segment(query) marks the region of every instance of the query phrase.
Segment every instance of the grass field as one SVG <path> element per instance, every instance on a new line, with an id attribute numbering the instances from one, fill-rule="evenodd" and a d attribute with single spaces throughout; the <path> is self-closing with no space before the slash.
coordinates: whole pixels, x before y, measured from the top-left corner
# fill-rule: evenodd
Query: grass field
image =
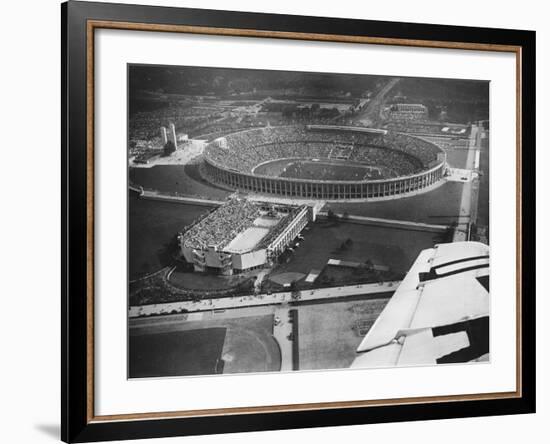
<path id="1" fill-rule="evenodd" d="M 131 181 L 146 188 L 167 192 L 177 192 L 183 195 L 202 197 L 213 199 L 224 199 L 231 193 L 214 186 L 201 177 L 198 168 L 198 164 L 190 164 L 186 165 L 157 165 L 150 168 L 130 168 L 129 175 Z"/>
<path id="2" fill-rule="evenodd" d="M 305 238 L 292 255 L 289 262 L 279 265 L 273 274 L 288 272 L 295 272 L 307 274 L 313 269 L 322 269 L 330 258 L 360 262 L 370 259 L 373 263 L 390 266 L 395 273 L 405 273 L 409 269 L 421 250 L 432 247 L 434 242 L 434 233 L 372 226 L 347 222 L 341 222 L 335 225 L 328 225 L 321 223 L 312 224 L 311 229 L 301 232 Z M 339 248 L 348 238 L 352 240 L 352 246 L 344 250 Z"/>
<path id="3" fill-rule="evenodd" d="M 325 180 L 354 180 L 375 179 L 380 177 L 376 170 L 373 170 L 364 166 L 329 162 L 297 161 L 292 163 L 282 172 L 281 177 L 306 179 Z"/>
<path id="4" fill-rule="evenodd" d="M 374 202 L 354 203 L 328 203 L 324 209 L 330 208 L 337 213 L 347 212 L 352 215 L 366 216 L 438 224 L 448 224 L 456 219 L 455 215 L 459 214 L 463 184 L 456 182 L 447 182 L 434 190 L 414 196 L 391 200 Z"/>
<path id="5" fill-rule="evenodd" d="M 254 372 L 279 371 L 281 367 L 281 353 L 277 342 L 273 336 L 273 308 L 262 308 L 256 310 L 252 309 L 235 311 L 211 312 L 200 313 L 194 320 L 183 320 L 180 315 L 133 321 L 130 328 L 129 363 L 131 377 L 204 375 L 205 374 Z"/>
<path id="6" fill-rule="evenodd" d="M 179 264 L 178 267 L 171 273 L 169 281 L 178 288 L 186 289 L 205 290 L 220 290 L 235 287 L 243 283 L 248 279 L 247 275 L 242 274 L 240 275 L 226 276 L 209 273 L 202 273 L 191 271 L 184 271 Z"/>
<path id="7" fill-rule="evenodd" d="M 185 226 L 193 222 L 196 218 L 212 209 L 211 207 L 138 199 L 134 193 L 129 193 L 129 227 L 128 252 L 129 278 L 133 279 L 150 272 L 155 271 L 170 264 L 173 260 L 167 252 L 166 245 L 173 240 L 177 233 Z"/>
<path id="8" fill-rule="evenodd" d="M 273 274 L 268 278 L 272 281 L 280 285 L 290 284 L 291 283 L 299 280 L 305 277 L 306 275 L 302 273 L 290 272 L 285 272 L 287 273 Z"/>
<path id="9" fill-rule="evenodd" d="M 129 335 L 129 378 L 198 375 L 213 374 L 217 373 L 217 367 L 221 354 L 227 329 L 220 327 L 191 330 L 164 332 L 160 333 L 143 335 Z"/>
<path id="10" fill-rule="evenodd" d="M 356 356 L 355 350 L 368 330 L 372 325 L 385 306 L 389 299 L 358 300 L 299 306 L 299 344 L 300 370 L 308 370 L 346 368 L 350 366 Z"/>
<path id="11" fill-rule="evenodd" d="M 468 150 L 462 149 L 450 149 L 446 151 L 447 157 L 447 161 L 452 168 L 465 168 L 468 155 Z"/>

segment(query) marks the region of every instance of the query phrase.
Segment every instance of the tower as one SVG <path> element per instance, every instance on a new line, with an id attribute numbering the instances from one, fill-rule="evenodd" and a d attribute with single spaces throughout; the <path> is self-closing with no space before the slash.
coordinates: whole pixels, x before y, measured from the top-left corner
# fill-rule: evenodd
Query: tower
<path id="1" fill-rule="evenodd" d="M 175 148 L 177 149 L 177 138 L 176 134 L 175 125 L 174 123 L 170 123 L 170 128 L 169 135 L 170 139 L 173 143 Z"/>
<path id="2" fill-rule="evenodd" d="M 167 134 L 166 127 L 163 126 L 162 125 L 160 129 L 161 133 L 162 146 L 165 146 L 168 140 L 167 138 Z"/>

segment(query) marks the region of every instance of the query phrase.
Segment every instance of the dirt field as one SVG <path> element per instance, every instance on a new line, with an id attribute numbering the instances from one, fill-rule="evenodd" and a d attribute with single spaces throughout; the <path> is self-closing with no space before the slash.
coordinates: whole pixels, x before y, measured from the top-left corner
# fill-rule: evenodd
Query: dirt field
<path id="1" fill-rule="evenodd" d="M 389 299 L 375 299 L 373 300 L 358 300 L 299 306 L 299 350 L 300 370 L 332 369 L 349 367 L 356 355 L 355 350 L 382 310 Z"/>
<path id="2" fill-rule="evenodd" d="M 262 372 L 271 371 L 279 371 L 281 366 L 281 357 L 279 347 L 273 336 L 273 314 L 264 316 L 240 318 L 229 320 L 224 324 L 227 328 L 226 338 L 222 352 L 222 358 L 224 361 L 224 373 Z"/>

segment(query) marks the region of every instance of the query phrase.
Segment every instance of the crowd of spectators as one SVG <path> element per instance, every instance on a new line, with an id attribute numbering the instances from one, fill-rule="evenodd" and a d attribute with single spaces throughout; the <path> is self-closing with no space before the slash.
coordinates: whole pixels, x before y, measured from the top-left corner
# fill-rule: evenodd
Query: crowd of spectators
<path id="1" fill-rule="evenodd" d="M 207 146 L 206 158 L 223 167 L 245 172 L 249 172 L 260 163 L 282 158 L 329 159 L 347 159 L 371 166 L 379 166 L 394 172 L 395 176 L 414 174 L 429 166 L 438 159 L 440 149 L 428 141 L 406 135 L 390 132 L 385 134 L 356 132 L 342 130 L 310 131 L 304 126 L 281 126 L 250 129 L 225 136 L 225 143 L 212 143 Z"/>
<path id="2" fill-rule="evenodd" d="M 156 110 L 137 112 L 130 117 L 129 122 L 129 140 L 138 141 L 138 140 L 154 142 L 160 145 L 160 126 L 168 127 L 170 123 L 174 123 L 178 131 L 182 130 L 187 133 L 196 128 L 205 127 L 214 120 L 221 117 L 223 109 L 212 106 L 196 106 L 192 103 L 178 104 L 164 107 Z"/>
<path id="3" fill-rule="evenodd" d="M 233 198 L 223 205 L 205 217 L 184 232 L 182 242 L 185 247 L 201 249 L 205 249 L 212 245 L 222 248 L 226 246 L 235 236 L 251 225 L 256 218 L 260 216 L 260 210 L 258 206 L 244 199 L 237 198 Z"/>

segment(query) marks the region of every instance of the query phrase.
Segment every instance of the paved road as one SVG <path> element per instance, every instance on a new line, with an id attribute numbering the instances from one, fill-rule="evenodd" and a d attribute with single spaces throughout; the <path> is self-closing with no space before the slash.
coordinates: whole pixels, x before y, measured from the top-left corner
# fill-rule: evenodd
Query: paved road
<path id="1" fill-rule="evenodd" d="M 448 226 L 447 225 L 431 224 L 419 222 L 372 217 L 353 215 L 348 215 L 345 218 L 343 213 L 336 213 L 337 216 L 344 220 L 363 222 L 368 225 L 368 224 L 387 227 L 395 227 L 409 229 L 414 229 L 428 231 L 434 231 L 439 232 L 447 230 Z M 328 217 L 328 212 L 319 212 L 319 216 Z"/>
<path id="2" fill-rule="evenodd" d="M 467 222 L 474 222 L 477 217 L 477 194 L 478 180 L 475 179 L 464 183 L 459 213 L 461 217 L 458 222 L 460 223 L 459 230 L 455 231 L 454 241 L 466 240 L 467 236 Z M 474 170 L 475 165 L 476 153 L 478 152 L 480 144 L 479 143 L 480 132 L 477 125 L 472 125 L 469 143 L 468 152 L 465 169 L 470 170 Z"/>
<path id="3" fill-rule="evenodd" d="M 130 307 L 128 315 L 132 318 L 150 315 L 168 314 L 185 310 L 189 312 L 195 312 L 230 309 L 234 308 L 258 306 L 285 304 L 293 301 L 292 299 L 291 292 L 280 292 L 276 293 L 225 298 L 218 298 L 202 300 L 196 302 L 192 301 L 187 301 L 139 306 Z M 328 299 L 358 295 L 391 292 L 395 291 L 400 283 L 400 281 L 390 281 L 381 283 L 352 285 L 346 286 L 325 288 L 301 291 L 300 301 L 318 301 Z"/>
<path id="4" fill-rule="evenodd" d="M 368 126 L 375 126 L 375 124 L 379 118 L 380 108 L 384 101 L 385 97 L 390 90 L 399 82 L 400 78 L 391 78 L 388 82 L 374 97 L 368 104 L 364 110 L 358 115 L 353 119 L 363 122 Z"/>
<path id="5" fill-rule="evenodd" d="M 197 205 L 218 206 L 223 204 L 226 202 L 216 200 L 208 199 L 186 196 L 178 195 L 174 195 L 157 191 L 146 190 L 140 194 L 140 198 L 145 199 L 165 201 L 172 202 L 178 202 Z"/>

